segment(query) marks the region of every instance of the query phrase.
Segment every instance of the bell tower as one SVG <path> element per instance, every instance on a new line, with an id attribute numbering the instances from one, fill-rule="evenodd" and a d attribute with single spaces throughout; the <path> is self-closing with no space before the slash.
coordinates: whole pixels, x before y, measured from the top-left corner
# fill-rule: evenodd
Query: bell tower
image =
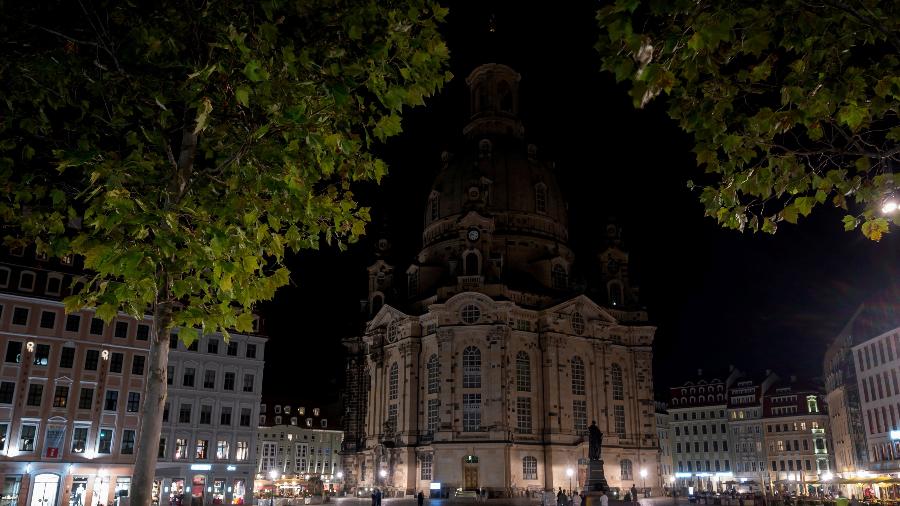
<path id="1" fill-rule="evenodd" d="M 508 135 L 521 139 L 524 135 L 524 128 L 518 116 L 519 83 L 522 76 L 506 65 L 490 63 L 479 66 L 473 70 L 466 80 L 470 94 L 470 121 L 463 131 L 468 136 Z"/>

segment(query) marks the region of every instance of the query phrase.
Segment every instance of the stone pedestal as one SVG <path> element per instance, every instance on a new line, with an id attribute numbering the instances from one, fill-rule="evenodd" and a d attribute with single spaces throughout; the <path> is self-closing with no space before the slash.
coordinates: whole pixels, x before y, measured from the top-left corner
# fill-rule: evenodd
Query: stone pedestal
<path id="1" fill-rule="evenodd" d="M 604 467 L 602 459 L 597 461 L 591 461 L 588 463 L 587 476 L 585 487 L 586 492 L 597 492 L 601 491 L 606 492 L 609 488 L 604 473 Z"/>

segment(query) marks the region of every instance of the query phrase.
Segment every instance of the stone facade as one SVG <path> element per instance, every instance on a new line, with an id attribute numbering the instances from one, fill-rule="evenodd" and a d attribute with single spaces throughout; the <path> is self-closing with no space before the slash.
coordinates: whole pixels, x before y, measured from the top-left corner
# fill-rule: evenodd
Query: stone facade
<path id="1" fill-rule="evenodd" d="M 523 143 L 524 130 L 517 116 L 518 74 L 506 66 L 491 64 L 479 67 L 466 79 L 472 93 L 472 115 L 458 154 L 443 153 L 443 165 L 427 201 L 422 249 L 405 272 L 394 267 L 387 241 L 379 241 L 379 258 L 370 267 L 366 305 L 371 316 L 362 336 L 344 341 L 349 351 L 344 472 L 351 487 L 377 486 L 399 493 L 412 493 L 438 484 L 445 493 L 455 489 L 488 489 L 492 495 L 513 495 L 533 490 L 580 487 L 585 481 L 588 426 L 594 419 L 605 434 L 603 449 L 606 476 L 611 487 L 641 486 L 640 469 L 648 470 L 647 486 L 658 483 L 656 430 L 651 370 L 654 329 L 636 303 L 636 288 L 630 282 L 618 226 L 606 228 L 607 248 L 598 255 L 600 275 L 587 289 L 578 281 L 574 254 L 568 246 L 567 208 L 549 162 L 540 159 L 534 146 Z"/>

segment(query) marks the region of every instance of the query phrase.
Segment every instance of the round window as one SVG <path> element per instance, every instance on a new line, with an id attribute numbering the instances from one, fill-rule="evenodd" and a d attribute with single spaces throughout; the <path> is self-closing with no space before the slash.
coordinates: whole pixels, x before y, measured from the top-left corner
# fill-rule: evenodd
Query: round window
<path id="1" fill-rule="evenodd" d="M 480 308 L 476 305 L 472 304 L 468 304 L 462 307 L 461 314 L 461 318 L 464 323 L 471 324 L 477 323 L 480 320 L 481 314 Z"/>

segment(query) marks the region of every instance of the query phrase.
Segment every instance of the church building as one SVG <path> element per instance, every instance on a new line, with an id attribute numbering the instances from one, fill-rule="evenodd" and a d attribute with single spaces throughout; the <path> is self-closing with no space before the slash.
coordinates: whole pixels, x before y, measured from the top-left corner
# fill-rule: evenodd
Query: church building
<path id="1" fill-rule="evenodd" d="M 586 479 L 589 425 L 594 420 L 604 434 L 602 447 L 605 475 L 611 488 L 658 484 L 656 463 L 658 448 L 653 395 L 652 346 L 655 330 L 638 304 L 635 288 L 629 280 L 628 257 L 615 224 L 597 229 L 596 234 L 607 239 L 603 250 L 579 265 L 581 271 L 595 273 L 585 284 L 574 277 L 575 256 L 569 245 L 566 203 L 550 163 L 539 156 L 535 145 L 527 143 L 518 112 L 520 74 L 501 64 L 485 64 L 468 75 L 471 117 L 455 152 L 446 152 L 424 209 L 423 247 L 409 265 L 394 265 L 384 253 L 368 269 L 368 320 L 363 335 L 343 341 L 349 353 L 346 371 L 344 465 L 346 487 L 361 490 L 376 486 L 390 494 L 485 489 L 493 496 L 521 495 L 528 490 L 583 488 Z M 390 244 L 380 240 L 379 247 L 385 253 Z"/>

